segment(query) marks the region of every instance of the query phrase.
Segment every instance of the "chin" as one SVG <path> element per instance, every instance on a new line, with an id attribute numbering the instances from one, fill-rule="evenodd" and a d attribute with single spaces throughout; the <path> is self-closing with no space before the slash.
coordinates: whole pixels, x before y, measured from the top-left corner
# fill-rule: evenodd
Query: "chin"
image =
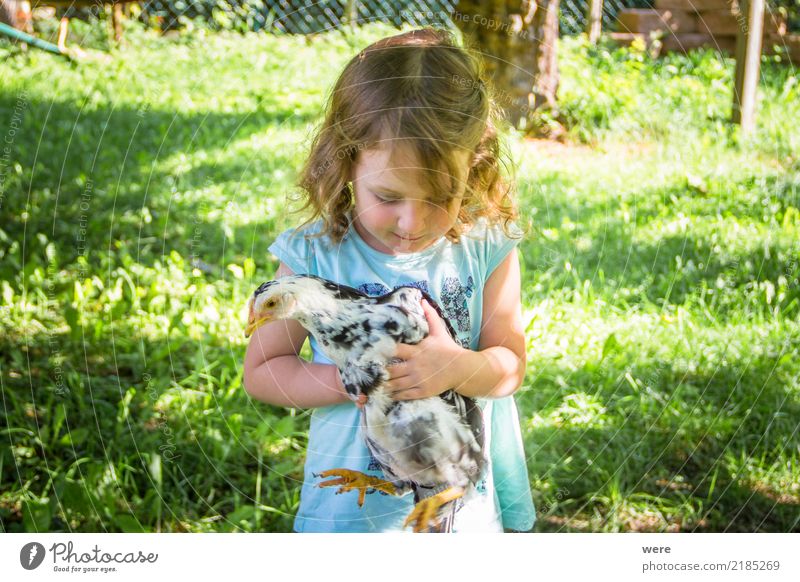
<path id="1" fill-rule="evenodd" d="M 398 253 L 409 253 L 418 252 L 423 250 L 429 246 L 430 242 L 406 242 L 402 241 L 398 242 L 397 241 L 389 247 L 393 252 Z"/>

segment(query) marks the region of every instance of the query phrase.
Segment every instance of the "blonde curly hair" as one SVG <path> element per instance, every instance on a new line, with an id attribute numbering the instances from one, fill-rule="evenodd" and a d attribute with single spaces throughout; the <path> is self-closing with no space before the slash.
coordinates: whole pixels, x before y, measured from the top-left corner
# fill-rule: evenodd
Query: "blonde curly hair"
<path id="1" fill-rule="evenodd" d="M 449 31 L 431 28 L 423 28 L 385 38 L 370 45 L 349 61 L 337 80 L 326 104 L 324 118 L 316 133 L 297 182 L 305 202 L 301 210 L 311 210 L 305 225 L 321 218 L 323 226 L 317 236 L 327 235 L 338 244 L 349 228 L 348 212 L 355 204 L 351 176 L 359 152 L 380 146 L 387 135 L 409 146 L 420 162 L 423 178 L 434 201 L 448 202 L 458 193 L 456 152 L 467 150 L 471 153 L 469 173 L 456 225 L 445 235 L 454 242 L 481 217 L 491 224 L 501 224 L 507 236 L 519 236 L 510 227 L 519 217 L 510 186 L 500 174 L 501 148 L 497 127 L 503 119 L 485 79 L 482 61 L 474 53 L 458 46 Z"/>

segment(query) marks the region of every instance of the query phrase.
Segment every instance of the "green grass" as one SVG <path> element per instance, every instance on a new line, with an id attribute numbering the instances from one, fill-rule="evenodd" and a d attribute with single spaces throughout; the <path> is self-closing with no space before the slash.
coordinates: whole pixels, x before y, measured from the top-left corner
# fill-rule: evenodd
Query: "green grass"
<path id="1" fill-rule="evenodd" d="M 13 139 L 7 156 L 0 148 L 0 383 L 0 523 L 3 531 L 288 531 L 297 507 L 309 412 L 279 409 L 249 400 L 241 385 L 243 303 L 256 284 L 270 277 L 276 265 L 266 250 L 275 234 L 295 223 L 292 182 L 327 92 L 338 70 L 357 50 L 394 29 L 372 25 L 347 38 L 337 34 L 303 38 L 208 33 L 201 28 L 169 40 L 129 27 L 128 46 L 76 65 L 40 51 L 22 52 L 0 41 L 0 131 Z M 764 61 L 758 131 L 746 139 L 727 124 L 733 62 L 708 51 L 654 61 L 641 51 L 592 48 L 572 38 L 561 44 L 561 101 L 573 144 L 553 145 L 511 138 L 523 211 L 534 226 L 521 248 L 530 371 L 517 397 L 541 531 L 798 531 L 800 499 L 800 323 L 800 133 L 800 86 L 796 72 L 773 59 Z M 90 45 L 104 47 L 103 31 L 77 24 Z"/>

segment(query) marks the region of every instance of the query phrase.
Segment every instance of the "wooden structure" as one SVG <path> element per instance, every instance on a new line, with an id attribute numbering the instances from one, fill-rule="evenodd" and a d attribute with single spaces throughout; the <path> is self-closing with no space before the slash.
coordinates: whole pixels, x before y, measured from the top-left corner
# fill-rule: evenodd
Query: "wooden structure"
<path id="1" fill-rule="evenodd" d="M 655 0 L 655 9 L 628 9 L 620 11 L 617 22 L 617 32 L 610 34 L 611 38 L 620 43 L 628 44 L 639 38 L 650 45 L 658 35 L 662 50 L 684 52 L 693 48 L 708 47 L 733 55 L 736 51 L 738 33 L 747 27 L 748 15 L 740 4 L 745 0 Z M 786 20 L 776 12 L 765 13 L 763 20 L 764 47 L 767 52 L 771 51 L 773 46 L 785 47 L 790 58 L 796 62 L 800 62 L 800 35 L 787 34 Z"/>
<path id="2" fill-rule="evenodd" d="M 755 115 L 756 93 L 759 78 L 762 36 L 765 10 L 765 0 L 743 0 L 742 11 L 745 18 L 738 31 L 736 53 L 736 67 L 732 119 L 734 123 L 739 123 L 743 133 L 749 133 L 755 126 Z"/>
<path id="3" fill-rule="evenodd" d="M 58 9 L 70 9 L 95 6 L 111 6 L 111 25 L 114 37 L 117 42 L 120 42 L 122 38 L 122 29 L 123 5 L 139 1 L 137 0 L 30 0 L 31 10 L 41 7 L 54 7 Z M 70 17 L 65 15 L 60 20 L 59 27 L 57 45 L 61 52 L 67 52 L 66 43 Z"/>
<path id="4" fill-rule="evenodd" d="M 601 36 L 603 5 L 603 0 L 589 0 L 587 7 L 586 32 L 590 43 L 595 45 Z"/>
<path id="5" fill-rule="evenodd" d="M 21 0 L 0 0 L 0 24 L 5 24 L 18 30 L 26 32 L 31 32 L 30 27 L 30 12 L 28 6 L 24 4 Z"/>
<path id="6" fill-rule="evenodd" d="M 800 63 L 800 35 L 787 35 L 787 23 L 782 15 L 765 11 L 765 0 L 655 0 L 655 9 L 628 9 L 620 11 L 617 22 L 620 32 L 611 33 L 611 38 L 620 43 L 630 43 L 639 39 L 650 45 L 657 38 L 663 49 L 684 51 L 705 46 L 728 52 L 735 52 L 736 63 L 731 121 L 741 126 L 742 133 L 747 134 L 755 128 L 756 94 L 760 72 L 760 62 L 763 44 L 770 50 L 774 47 L 785 49 L 791 61 Z M 586 32 L 590 43 L 595 44 L 600 37 L 603 0 L 588 0 Z"/>

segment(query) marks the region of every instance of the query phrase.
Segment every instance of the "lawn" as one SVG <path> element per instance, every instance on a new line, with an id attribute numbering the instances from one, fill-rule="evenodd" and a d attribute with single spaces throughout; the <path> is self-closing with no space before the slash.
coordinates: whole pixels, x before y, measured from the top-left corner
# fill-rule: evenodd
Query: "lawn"
<path id="1" fill-rule="evenodd" d="M 271 277 L 277 262 L 266 250 L 275 234 L 298 221 L 293 180 L 335 74 L 359 49 L 396 29 L 374 24 L 347 35 L 331 33 L 312 38 L 191 31 L 167 39 L 130 25 L 125 46 L 75 64 L 41 51 L 22 52 L 0 40 L 0 292 L 0 529 L 6 531 L 289 531 L 297 508 L 309 412 L 271 407 L 249 399 L 242 388 L 243 306 L 254 286 Z M 517 397 L 538 517 L 535 531 L 800 531 L 800 130 L 800 76 L 773 56 L 762 63 L 758 130 L 746 139 L 727 123 L 734 62 L 708 50 L 654 61 L 643 50 L 587 46 L 575 37 L 561 43 L 561 103 L 571 131 L 566 145 L 508 137 L 523 213 L 533 224 L 521 247 L 529 367 Z M 103 29 L 75 23 L 76 33 L 103 45 Z"/>

